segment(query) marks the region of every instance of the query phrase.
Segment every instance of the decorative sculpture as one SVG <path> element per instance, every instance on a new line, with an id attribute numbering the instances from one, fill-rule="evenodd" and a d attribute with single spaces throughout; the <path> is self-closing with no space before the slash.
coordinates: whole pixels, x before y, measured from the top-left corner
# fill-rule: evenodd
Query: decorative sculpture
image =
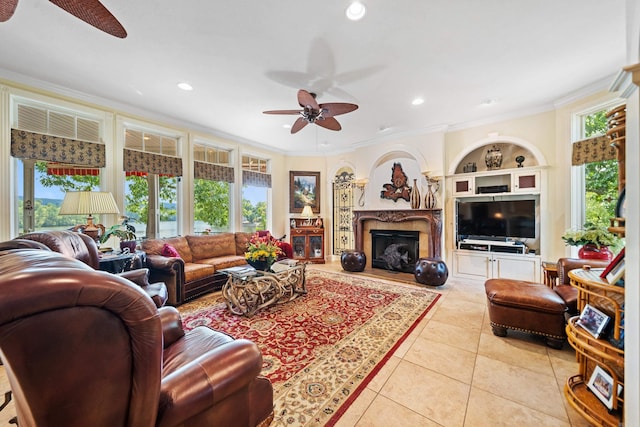
<path id="1" fill-rule="evenodd" d="M 381 190 L 380 197 L 384 199 L 389 199 L 395 202 L 399 199 L 403 199 L 410 203 L 411 187 L 407 185 L 407 176 L 403 171 L 400 163 L 393 163 L 391 182 L 383 185 L 384 190 Z"/>

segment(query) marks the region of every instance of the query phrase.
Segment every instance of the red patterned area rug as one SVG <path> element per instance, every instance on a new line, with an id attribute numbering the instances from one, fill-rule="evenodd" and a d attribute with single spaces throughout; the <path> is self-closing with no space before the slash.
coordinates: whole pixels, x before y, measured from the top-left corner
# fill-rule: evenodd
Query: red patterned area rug
<path id="1" fill-rule="evenodd" d="M 230 314 L 219 292 L 179 307 L 186 330 L 202 325 L 226 332 L 237 338 L 244 338 L 254 341 L 262 351 L 264 361 L 262 374 L 270 379 L 274 387 L 275 417 L 272 426 L 321 426 L 334 424 L 438 299 L 440 294 L 412 285 L 400 284 L 358 275 L 337 273 L 308 269 L 306 275 L 307 294 L 293 301 L 263 309 L 250 318 Z"/>

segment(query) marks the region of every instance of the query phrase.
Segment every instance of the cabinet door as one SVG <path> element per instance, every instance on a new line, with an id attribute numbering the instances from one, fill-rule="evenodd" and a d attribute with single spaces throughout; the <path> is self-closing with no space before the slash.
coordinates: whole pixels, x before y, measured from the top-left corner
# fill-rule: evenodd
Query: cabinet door
<path id="1" fill-rule="evenodd" d="M 294 235 L 291 239 L 291 243 L 293 251 L 294 259 L 303 259 L 307 258 L 306 250 L 307 246 L 306 242 L 307 236 L 305 235 Z"/>
<path id="2" fill-rule="evenodd" d="M 309 235 L 309 258 L 314 259 L 324 259 L 323 237 L 322 235 Z"/>
<path id="3" fill-rule="evenodd" d="M 540 192 L 540 171 L 530 171 L 528 172 L 514 172 L 512 175 L 512 192 L 525 192 L 523 193 Z"/>
<path id="4" fill-rule="evenodd" d="M 453 193 L 455 196 L 466 195 L 471 195 L 475 194 L 475 182 L 474 177 L 463 177 L 459 178 L 453 178 Z"/>
<path id="5" fill-rule="evenodd" d="M 487 279 L 491 277 L 491 254 L 460 251 L 454 251 L 454 275 L 457 275 L 480 279 Z"/>
<path id="6" fill-rule="evenodd" d="M 494 255 L 492 265 L 492 277 L 497 278 L 520 280 L 536 282 L 540 282 L 540 258 L 536 256 L 520 255 L 514 256 Z"/>

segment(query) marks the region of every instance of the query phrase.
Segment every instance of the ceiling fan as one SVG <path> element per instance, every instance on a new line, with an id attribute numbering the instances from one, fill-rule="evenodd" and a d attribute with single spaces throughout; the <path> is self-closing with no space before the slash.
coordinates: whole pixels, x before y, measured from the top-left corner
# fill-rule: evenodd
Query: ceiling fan
<path id="1" fill-rule="evenodd" d="M 116 37 L 123 38 L 127 37 L 127 32 L 117 19 L 111 14 L 99 0 L 49 0 L 53 3 L 64 10 L 96 28 Z M 11 18 L 17 6 L 18 0 L 0 0 L 0 22 L 5 22 Z"/>
<path id="2" fill-rule="evenodd" d="M 283 114 L 300 115 L 291 128 L 291 135 L 304 128 L 309 123 L 313 123 L 327 129 L 337 131 L 341 130 L 341 126 L 334 116 L 351 112 L 357 109 L 359 105 L 348 103 L 332 103 L 318 104 L 316 100 L 316 95 L 305 90 L 300 89 L 298 92 L 298 103 L 304 110 L 271 110 L 262 112 L 265 114 Z"/>

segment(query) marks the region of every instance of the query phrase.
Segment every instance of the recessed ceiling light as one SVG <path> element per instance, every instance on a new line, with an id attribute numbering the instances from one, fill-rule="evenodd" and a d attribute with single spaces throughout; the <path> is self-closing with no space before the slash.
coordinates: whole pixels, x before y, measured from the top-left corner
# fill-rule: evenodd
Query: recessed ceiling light
<path id="1" fill-rule="evenodd" d="M 366 12 L 366 7 L 362 3 L 358 1 L 353 1 L 346 10 L 346 16 L 351 20 L 355 21 L 359 20 L 363 18 Z"/>
<path id="2" fill-rule="evenodd" d="M 185 91 L 189 91 L 193 90 L 193 88 L 189 83 L 183 82 L 179 82 L 177 86 L 181 89 Z"/>
<path id="3" fill-rule="evenodd" d="M 424 103 L 424 99 L 419 97 L 414 99 L 413 98 L 412 105 L 416 106 Z"/>
<path id="4" fill-rule="evenodd" d="M 291 125 L 289 124 L 283 124 L 282 127 L 286 129 L 290 129 L 291 127 Z"/>
<path id="5" fill-rule="evenodd" d="M 497 99 L 493 98 L 488 98 L 481 101 L 481 103 L 482 106 L 489 106 L 493 105 L 497 103 Z"/>

